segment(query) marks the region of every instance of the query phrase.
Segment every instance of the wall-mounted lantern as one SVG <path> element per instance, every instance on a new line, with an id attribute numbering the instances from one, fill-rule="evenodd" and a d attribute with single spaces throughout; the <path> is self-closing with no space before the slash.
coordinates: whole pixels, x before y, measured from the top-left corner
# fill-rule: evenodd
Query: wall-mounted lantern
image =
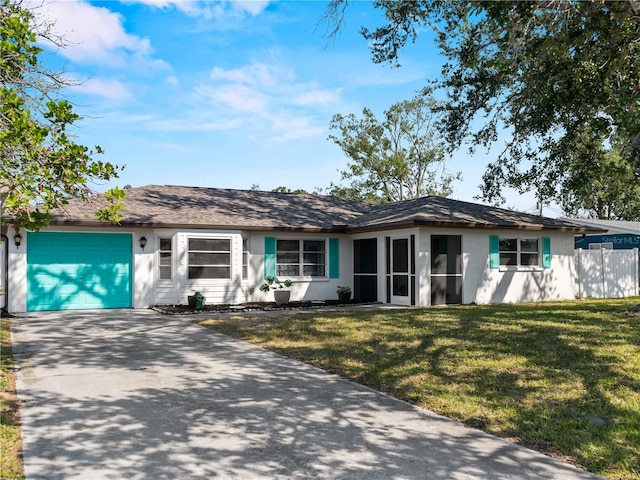
<path id="1" fill-rule="evenodd" d="M 21 246 L 22 237 L 19 232 L 19 231 L 16 230 L 16 232 L 14 236 L 13 237 L 16 248 L 19 248 L 20 244 Z"/>
<path id="2" fill-rule="evenodd" d="M 147 240 L 145 236 L 141 236 L 139 240 L 139 244 L 142 250 L 144 250 L 145 246 L 146 246 Z"/>

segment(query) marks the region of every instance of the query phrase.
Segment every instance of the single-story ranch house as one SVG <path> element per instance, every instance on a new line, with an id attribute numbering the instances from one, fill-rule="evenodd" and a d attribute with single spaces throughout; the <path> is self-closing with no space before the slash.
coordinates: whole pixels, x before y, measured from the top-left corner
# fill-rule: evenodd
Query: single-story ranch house
<path id="1" fill-rule="evenodd" d="M 153 305 L 187 303 L 187 297 L 199 290 L 210 303 L 238 304 L 251 301 L 273 301 L 273 294 L 258 290 L 267 276 L 293 280 L 291 300 L 324 300 L 337 298 L 337 286 L 351 286 L 355 299 L 403 305 L 428 305 L 543 301 L 574 298 L 574 235 L 601 231 L 584 225 L 438 197 L 427 197 L 377 206 L 327 196 L 224 189 L 150 185 L 126 190 L 125 210 L 119 226 L 97 222 L 94 206 L 75 201 L 56 214 L 50 225 L 39 232 L 4 230 L 8 294 L 5 299 L 8 312 L 98 308 L 147 308 Z"/>

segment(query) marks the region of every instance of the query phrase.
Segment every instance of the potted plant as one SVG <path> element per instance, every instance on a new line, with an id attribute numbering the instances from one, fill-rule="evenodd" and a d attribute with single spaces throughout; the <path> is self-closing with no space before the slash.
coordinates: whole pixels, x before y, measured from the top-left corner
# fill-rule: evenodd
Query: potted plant
<path id="1" fill-rule="evenodd" d="M 265 279 L 265 283 L 260 286 L 260 290 L 264 292 L 274 291 L 274 298 L 277 305 L 280 305 L 288 303 L 290 298 L 290 291 L 289 289 L 293 283 L 291 280 L 287 279 L 282 281 L 275 277 L 270 276 Z"/>
<path id="2" fill-rule="evenodd" d="M 344 302 L 349 302 L 351 298 L 351 288 L 347 286 L 338 286 L 337 288 L 337 292 L 339 300 L 339 301 Z"/>
<path id="3" fill-rule="evenodd" d="M 196 291 L 193 296 L 188 296 L 188 302 L 189 308 L 197 310 L 203 309 L 202 308 L 206 299 L 200 292 Z"/>

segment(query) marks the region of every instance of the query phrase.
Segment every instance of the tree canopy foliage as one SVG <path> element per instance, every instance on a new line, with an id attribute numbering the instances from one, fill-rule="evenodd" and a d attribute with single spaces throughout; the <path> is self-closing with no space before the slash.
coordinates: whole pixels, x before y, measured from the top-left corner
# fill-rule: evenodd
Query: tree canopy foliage
<path id="1" fill-rule="evenodd" d="M 72 198 L 91 199 L 93 192 L 90 183 L 117 178 L 118 167 L 107 162 L 94 160 L 92 156 L 103 152 L 98 146 L 92 150 L 74 142 L 68 130 L 80 118 L 68 101 L 60 98 L 61 89 L 67 85 L 62 75 L 47 71 L 38 57 L 44 52 L 37 44 L 38 35 L 45 37 L 50 33 L 47 24 L 36 25 L 34 15 L 19 2 L 8 0 L 1 0 L 0 11 L 0 220 L 7 216 L 14 225 L 36 230 L 50 222 L 50 210 L 63 206 Z M 120 200 L 124 198 L 124 191 L 116 187 L 105 193 L 107 204 L 95 212 L 100 220 L 116 222 L 120 219 Z"/>
<path id="2" fill-rule="evenodd" d="M 373 4 L 384 12 L 386 24 L 374 29 L 362 28 L 361 32 L 370 43 L 374 62 L 389 62 L 398 66 L 400 50 L 406 43 L 415 41 L 425 26 L 435 30 L 437 46 L 446 59 L 441 74 L 429 87 L 439 89 L 447 99 L 441 104 L 443 132 L 451 149 L 458 149 L 464 141 L 470 141 L 471 148 L 495 146 L 500 151 L 489 164 L 481 186 L 483 199 L 499 203 L 504 186 L 512 187 L 521 192 L 534 190 L 542 200 L 562 200 L 565 188 L 591 182 L 595 171 L 573 164 L 588 157 L 592 163 L 604 158 L 600 153 L 616 143 L 618 160 L 633 170 L 640 164 L 640 0 L 596 1 L 547 0 L 543 1 L 515 1 L 375 0 Z M 334 0 L 327 11 L 327 16 L 339 26 L 347 0 Z M 635 180 L 629 177 L 628 191 L 635 189 Z"/>
<path id="3" fill-rule="evenodd" d="M 601 141 L 591 139 L 587 136 L 584 146 L 573 153 L 573 158 L 568 167 L 569 171 L 562 181 L 560 203 L 566 215 L 582 218 L 591 218 L 611 220 L 635 220 L 640 219 L 640 185 L 635 170 L 621 154 L 622 148 L 616 145 L 603 149 Z M 588 140 L 595 141 L 595 145 L 588 145 Z"/>
<path id="4" fill-rule="evenodd" d="M 342 171 L 342 179 L 350 182 L 348 186 L 332 185 L 329 192 L 335 196 L 374 203 L 398 201 L 429 195 L 449 196 L 452 192 L 452 182 L 460 178 L 460 174 L 449 174 L 444 167 L 444 150 L 434 131 L 436 116 L 433 112 L 435 101 L 422 96 L 394 104 L 384 112 L 384 117 L 379 121 L 370 109 L 364 108 L 360 119 L 353 114 L 345 115 L 335 114 L 329 128 L 336 133 L 328 136 L 340 147 L 350 160 L 346 171 Z"/>

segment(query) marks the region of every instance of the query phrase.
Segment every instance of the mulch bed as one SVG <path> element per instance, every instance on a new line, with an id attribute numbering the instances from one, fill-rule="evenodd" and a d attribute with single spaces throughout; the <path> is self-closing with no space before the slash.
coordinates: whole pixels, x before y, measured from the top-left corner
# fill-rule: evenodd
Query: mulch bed
<path id="1" fill-rule="evenodd" d="M 262 311 L 275 311 L 301 309 L 317 309 L 327 307 L 346 307 L 356 305 L 369 304 L 372 302 L 362 302 L 354 300 L 346 302 L 335 300 L 326 300 L 322 301 L 291 301 L 286 304 L 276 306 L 275 302 L 252 302 L 240 304 L 206 304 L 199 310 L 193 309 L 186 305 L 156 305 L 151 308 L 154 310 L 166 314 L 172 315 L 197 314 L 212 312 L 213 313 L 243 312 Z"/>

